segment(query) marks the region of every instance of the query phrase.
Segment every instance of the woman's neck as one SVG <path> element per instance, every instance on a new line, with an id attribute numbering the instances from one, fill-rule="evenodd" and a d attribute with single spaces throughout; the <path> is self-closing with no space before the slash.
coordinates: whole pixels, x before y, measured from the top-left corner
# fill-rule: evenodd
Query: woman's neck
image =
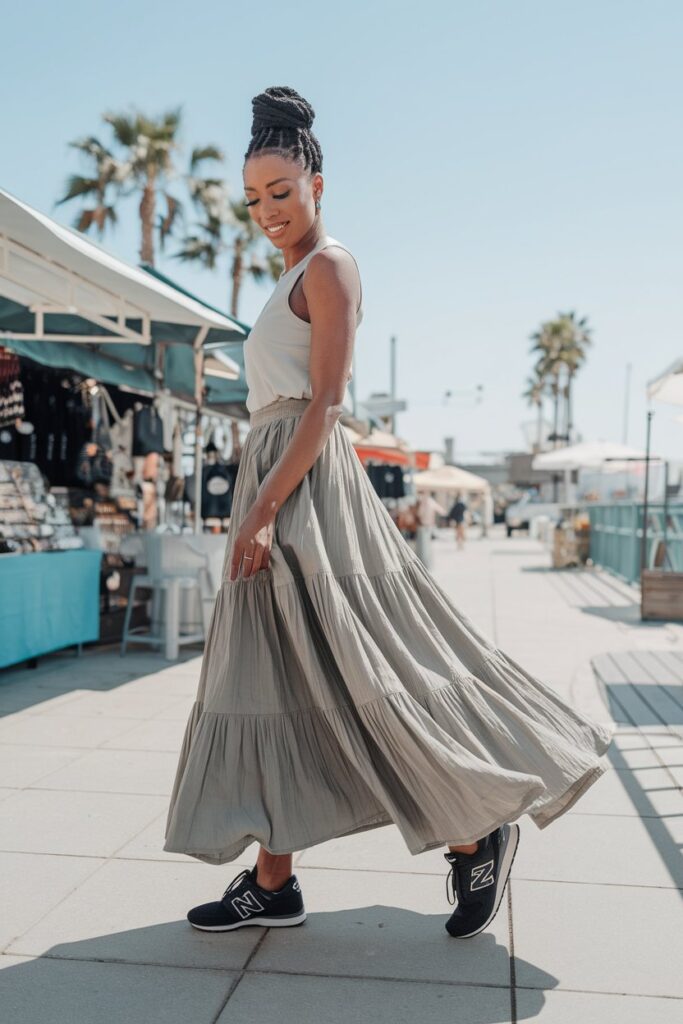
<path id="1" fill-rule="evenodd" d="M 283 251 L 285 266 L 284 273 L 286 273 L 295 266 L 313 250 L 326 236 L 326 232 L 321 219 L 317 219 L 309 232 L 291 249 Z"/>

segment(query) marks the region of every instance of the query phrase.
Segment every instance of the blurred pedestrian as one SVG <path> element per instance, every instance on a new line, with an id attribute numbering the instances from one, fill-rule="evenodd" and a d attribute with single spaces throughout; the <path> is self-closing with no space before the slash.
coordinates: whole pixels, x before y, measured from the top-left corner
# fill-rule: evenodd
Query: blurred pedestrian
<path id="1" fill-rule="evenodd" d="M 465 533 L 465 526 L 464 524 L 467 507 L 463 501 L 460 493 L 457 493 L 454 503 L 449 513 L 448 518 L 449 522 L 453 521 L 455 525 L 455 530 L 456 542 L 458 549 L 464 549 Z"/>
<path id="2" fill-rule="evenodd" d="M 418 556 L 428 570 L 432 568 L 432 537 L 437 515 L 445 515 L 446 511 L 435 498 L 434 492 L 424 492 L 420 493 L 416 508 L 417 522 L 418 520 L 417 531 L 416 548 Z"/>

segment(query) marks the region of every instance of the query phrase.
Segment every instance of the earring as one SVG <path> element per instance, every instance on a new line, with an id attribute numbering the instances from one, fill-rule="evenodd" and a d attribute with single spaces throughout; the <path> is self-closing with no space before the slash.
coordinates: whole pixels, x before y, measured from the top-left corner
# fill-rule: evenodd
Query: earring
<path id="1" fill-rule="evenodd" d="M 315 202 L 315 207 L 316 209 L 320 209 L 321 208 L 321 204 L 319 199 L 316 199 Z"/>

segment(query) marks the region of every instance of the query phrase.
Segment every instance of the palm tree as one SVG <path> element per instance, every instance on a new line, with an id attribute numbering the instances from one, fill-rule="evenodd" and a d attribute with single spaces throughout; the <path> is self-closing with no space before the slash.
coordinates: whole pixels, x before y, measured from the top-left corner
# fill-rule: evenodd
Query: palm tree
<path id="1" fill-rule="evenodd" d="M 559 315 L 563 328 L 562 360 L 566 368 L 565 401 L 566 416 L 565 431 L 569 439 L 573 429 L 572 387 L 576 374 L 586 359 L 587 354 L 586 350 L 592 344 L 591 331 L 587 323 L 587 316 L 577 321 L 575 311 Z"/>
<path id="2" fill-rule="evenodd" d="M 266 278 L 277 281 L 284 267 L 280 253 L 273 252 L 262 255 L 260 248 L 262 236 L 256 227 L 244 202 L 231 200 L 226 182 L 220 179 L 201 177 L 196 174 L 201 162 L 209 156 L 213 159 L 220 158 L 205 151 L 195 151 L 192 156 L 188 182 L 192 200 L 201 218 L 195 225 L 194 233 L 186 235 L 176 257 L 184 261 L 194 261 L 213 270 L 224 253 L 232 253 L 229 270 L 230 289 L 229 304 L 231 316 L 238 317 L 241 288 L 247 274 L 259 283 Z"/>
<path id="3" fill-rule="evenodd" d="M 260 237 L 244 202 L 232 201 L 227 184 L 223 179 L 201 176 L 198 172 L 205 160 L 223 160 L 222 153 L 212 148 L 192 151 L 187 181 L 191 199 L 201 218 L 195 225 L 195 232 L 184 236 L 181 249 L 174 255 L 182 261 L 195 262 L 212 270 L 216 268 L 222 255 L 232 251 L 229 273 L 231 283 L 229 301 L 231 316 L 238 317 L 240 292 L 245 272 L 245 258 L 249 259 L 246 271 L 258 282 L 267 276 L 276 281 L 285 266 L 279 253 L 272 253 L 261 259 L 257 247 Z M 241 449 L 238 424 L 234 418 L 231 423 L 233 457 L 239 456 Z"/>
<path id="4" fill-rule="evenodd" d="M 536 371 L 534 375 L 527 378 L 526 389 L 523 393 L 523 396 L 529 405 L 535 405 L 537 410 L 537 426 L 536 451 L 540 452 L 542 448 L 543 438 L 543 405 L 546 383 L 540 373 Z"/>
<path id="5" fill-rule="evenodd" d="M 83 199 L 87 204 L 80 209 L 73 222 L 75 228 L 84 233 L 94 228 L 101 239 L 104 235 L 107 224 L 115 225 L 117 221 L 116 209 L 113 203 L 120 193 L 123 177 L 122 165 L 106 147 L 94 136 L 72 141 L 70 145 L 86 156 L 91 163 L 92 169 L 89 176 L 73 174 L 68 178 L 64 195 L 55 205 L 76 199 Z M 110 199 L 112 191 L 115 195 Z"/>
<path id="6" fill-rule="evenodd" d="M 139 209 L 141 228 L 140 261 L 154 267 L 154 235 L 156 226 L 162 244 L 171 231 L 175 220 L 181 209 L 179 201 L 167 191 L 168 183 L 175 175 L 174 156 L 179 147 L 177 140 L 181 116 L 180 108 L 167 112 L 155 120 L 135 110 L 132 115 L 110 113 L 104 114 L 104 121 L 111 125 L 115 139 L 125 152 L 123 164 L 123 181 L 141 194 Z M 157 202 L 159 193 L 165 198 L 166 213 L 157 220 Z"/>
<path id="7" fill-rule="evenodd" d="M 227 185 L 223 179 L 202 176 L 198 173 L 206 160 L 222 161 L 224 157 L 221 151 L 213 147 L 193 150 L 190 160 L 190 168 L 186 179 L 192 203 L 202 216 L 202 220 L 195 224 L 195 233 L 185 235 L 182 241 L 182 248 L 174 254 L 176 258 L 189 262 L 197 262 L 211 270 L 216 268 L 220 256 L 225 249 L 224 230 L 232 221 L 232 213 Z"/>
<path id="8" fill-rule="evenodd" d="M 121 158 L 115 157 L 95 136 L 75 141 L 70 144 L 87 155 L 94 164 L 90 177 L 73 175 L 68 179 L 65 194 L 57 204 L 79 198 L 94 199 L 94 205 L 81 209 L 74 225 L 84 233 L 94 226 L 102 236 L 107 222 L 114 224 L 117 219 L 115 205 L 107 200 L 111 189 L 115 190 L 114 201 L 137 191 L 141 193 L 139 208 L 141 227 L 140 261 L 154 266 L 154 235 L 156 229 L 162 247 L 181 211 L 181 204 L 166 188 L 175 174 L 173 158 L 178 148 L 177 137 L 180 124 L 180 110 L 172 110 L 155 120 L 135 111 L 132 115 L 106 113 L 102 119 L 111 126 L 115 141 L 124 150 Z M 160 191 L 165 201 L 165 213 L 157 216 L 157 202 Z"/>
<path id="9" fill-rule="evenodd" d="M 531 335 L 532 344 L 532 352 L 537 354 L 538 358 L 535 368 L 535 372 L 548 389 L 553 401 L 553 430 L 551 438 L 557 447 L 559 420 L 561 388 L 560 381 L 563 365 L 562 358 L 562 331 L 560 321 L 545 321 L 538 330 Z"/>
<path id="10" fill-rule="evenodd" d="M 268 251 L 264 257 L 260 250 L 262 236 L 251 217 L 245 201 L 230 202 L 235 223 L 235 228 L 233 232 L 232 259 L 230 274 L 232 284 L 230 308 L 232 316 L 237 316 L 240 292 L 246 273 L 259 283 L 265 279 L 277 281 L 284 268 L 283 260 L 278 251 Z"/>
<path id="11" fill-rule="evenodd" d="M 586 349 L 591 345 L 591 331 L 587 324 L 587 317 L 578 319 L 573 311 L 569 313 L 559 313 L 554 320 L 543 322 L 538 330 L 531 335 L 533 353 L 537 354 L 536 374 L 548 387 L 553 399 L 553 438 L 555 445 L 559 439 L 570 442 L 573 428 L 572 391 L 574 378 L 586 358 Z M 559 434 L 560 410 L 562 404 L 563 433 Z"/>

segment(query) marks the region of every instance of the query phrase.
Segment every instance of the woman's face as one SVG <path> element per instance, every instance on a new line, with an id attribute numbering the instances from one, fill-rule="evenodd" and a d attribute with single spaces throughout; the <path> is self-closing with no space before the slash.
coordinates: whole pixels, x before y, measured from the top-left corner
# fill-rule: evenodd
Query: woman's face
<path id="1" fill-rule="evenodd" d="M 245 164 L 243 174 L 246 202 L 251 217 L 276 247 L 283 249 L 296 245 L 310 230 L 315 220 L 315 199 L 321 197 L 323 186 L 322 174 L 318 172 L 312 176 L 297 161 L 273 154 L 264 153 L 249 157 Z"/>

